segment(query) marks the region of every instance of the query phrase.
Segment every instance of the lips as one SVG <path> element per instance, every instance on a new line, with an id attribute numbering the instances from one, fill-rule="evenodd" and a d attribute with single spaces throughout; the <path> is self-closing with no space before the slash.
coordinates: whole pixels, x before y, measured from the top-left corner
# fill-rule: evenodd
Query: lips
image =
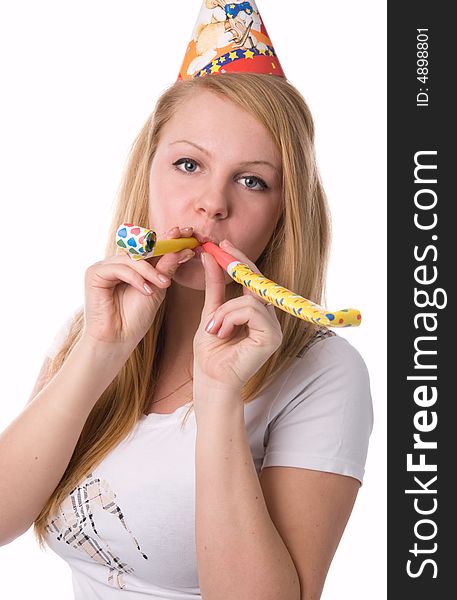
<path id="1" fill-rule="evenodd" d="M 201 245 L 207 242 L 211 242 L 215 244 L 219 245 L 219 242 L 214 238 L 210 236 L 205 236 L 199 233 L 200 232 L 193 231 L 193 236 L 199 241 Z"/>
<path id="2" fill-rule="evenodd" d="M 211 236 L 207 236 L 203 235 L 197 231 L 193 230 L 193 237 L 194 237 L 200 242 L 200 246 L 193 248 L 195 255 L 194 259 L 196 259 L 200 260 L 200 257 L 204 250 L 203 248 L 203 244 L 207 242 L 211 242 L 217 245 L 219 245 L 219 243 L 215 238 Z"/>

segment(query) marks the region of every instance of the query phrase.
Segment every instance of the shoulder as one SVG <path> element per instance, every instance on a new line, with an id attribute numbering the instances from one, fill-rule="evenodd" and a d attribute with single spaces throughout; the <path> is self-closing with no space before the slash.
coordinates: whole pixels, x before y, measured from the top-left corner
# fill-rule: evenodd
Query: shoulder
<path id="1" fill-rule="evenodd" d="M 360 353 L 348 340 L 329 330 L 318 332 L 299 353 L 290 370 L 290 374 L 287 380 L 288 386 L 297 386 L 302 388 L 318 383 L 338 383 L 339 390 L 349 385 L 353 386 L 360 386 L 365 389 L 369 388 L 369 376 L 366 364 Z"/>
<path id="2" fill-rule="evenodd" d="M 345 338 L 333 331 L 323 328 L 317 332 L 298 354 L 297 357 L 309 361 L 311 356 L 313 360 L 321 360 L 325 358 L 329 359 L 332 358 L 340 360 L 351 360 L 365 364 L 361 355 L 355 347 Z"/>
<path id="3" fill-rule="evenodd" d="M 373 424 L 373 413 L 369 378 L 366 365 L 358 350 L 344 338 L 336 334 L 325 336 L 307 347 L 294 362 L 284 382 L 270 407 L 265 441 L 267 450 L 264 466 L 294 466 L 352 475 L 362 481 L 369 440 Z"/>

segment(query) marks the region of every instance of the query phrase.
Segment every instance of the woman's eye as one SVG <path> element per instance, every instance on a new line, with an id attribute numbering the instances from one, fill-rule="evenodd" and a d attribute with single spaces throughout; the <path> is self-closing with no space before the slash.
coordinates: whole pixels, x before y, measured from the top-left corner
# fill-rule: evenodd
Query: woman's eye
<path id="1" fill-rule="evenodd" d="M 191 173 L 195 172 L 196 169 L 198 164 L 197 162 L 191 159 L 186 158 L 182 158 L 172 164 L 180 169 L 179 170 L 183 171 L 187 173 Z M 182 164 L 184 166 L 184 170 L 179 168 Z"/>
<path id="2" fill-rule="evenodd" d="M 243 185 L 249 189 L 256 191 L 262 191 L 266 190 L 268 186 L 265 183 L 265 182 L 260 179 L 256 177 L 250 176 L 245 176 L 240 178 L 240 180 L 244 180 L 246 182 Z M 260 186 L 261 187 L 256 187 L 256 186 Z"/>
<path id="3" fill-rule="evenodd" d="M 250 190 L 257 191 L 265 191 L 268 187 L 266 183 L 258 177 L 250 176 L 239 177 L 238 181 L 244 181 L 243 186 Z M 185 158 L 181 158 L 172 164 L 181 172 L 190 174 L 195 173 L 199 165 L 198 162 L 193 159 Z"/>

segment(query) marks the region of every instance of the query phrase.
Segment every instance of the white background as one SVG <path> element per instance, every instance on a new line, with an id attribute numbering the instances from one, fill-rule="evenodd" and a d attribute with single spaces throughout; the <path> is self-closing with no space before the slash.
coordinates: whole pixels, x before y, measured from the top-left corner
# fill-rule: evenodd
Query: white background
<path id="1" fill-rule="evenodd" d="M 0 3 L 0 187 L 2 239 L 2 380 L 4 388 L 0 414 L 0 432 L 21 411 L 31 392 L 48 344 L 71 312 L 84 301 L 83 284 L 85 268 L 102 258 L 113 202 L 130 146 L 153 107 L 159 93 L 175 80 L 201 4 L 200 0 L 176 0 L 169 2 L 138 0 L 20 1 Z M 359 0 L 291 1 L 258 0 L 258 7 L 287 76 L 306 98 L 315 119 L 317 156 L 333 217 L 334 234 L 327 290 L 327 305 L 331 310 L 351 306 L 362 310 L 363 322 L 359 329 L 337 330 L 361 352 L 370 371 L 375 417 L 368 457 L 365 480 L 327 578 L 322 600 L 379 600 L 386 597 L 386 113 L 386 3 Z M 50 550 L 41 553 L 30 530 L 0 551 L 1 592 L 4 599 L 72 599 L 70 568 Z"/>

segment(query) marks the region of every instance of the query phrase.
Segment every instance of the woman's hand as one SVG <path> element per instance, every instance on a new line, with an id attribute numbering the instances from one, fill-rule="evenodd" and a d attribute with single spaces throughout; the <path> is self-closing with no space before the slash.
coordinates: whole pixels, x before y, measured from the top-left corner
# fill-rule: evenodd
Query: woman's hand
<path id="1" fill-rule="evenodd" d="M 179 262 L 187 256 L 191 259 L 195 254 L 190 248 L 178 252 L 170 253 L 144 260 L 134 261 L 123 252 L 92 265 L 87 270 L 85 276 L 85 324 L 83 335 L 99 342 L 117 344 L 132 351 L 144 336 L 150 327 L 171 283 L 171 278 L 180 266 Z M 183 230 L 175 227 L 159 239 L 186 237 L 192 236 L 192 230 Z"/>
<path id="2" fill-rule="evenodd" d="M 194 386 L 211 387 L 239 392 L 246 383 L 278 348 L 282 342 L 282 332 L 273 305 L 267 306 L 261 298 L 243 286 L 243 296 L 225 301 L 225 292 L 224 271 L 218 264 L 214 257 L 208 253 L 204 253 L 204 267 L 206 283 L 205 300 L 201 321 L 193 341 L 194 363 Z M 220 246 L 260 275 L 258 268 L 239 250 L 222 242 Z M 205 328 L 213 318 L 214 322 L 208 333 Z"/>

